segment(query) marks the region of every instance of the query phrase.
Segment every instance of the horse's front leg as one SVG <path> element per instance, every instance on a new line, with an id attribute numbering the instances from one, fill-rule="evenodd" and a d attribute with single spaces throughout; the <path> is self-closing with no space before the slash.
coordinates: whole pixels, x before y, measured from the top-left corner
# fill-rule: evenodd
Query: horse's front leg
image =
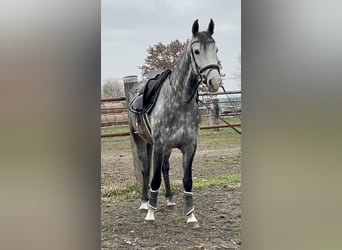
<path id="1" fill-rule="evenodd" d="M 183 168 L 184 174 L 183 179 L 184 195 L 183 193 L 184 208 L 184 212 L 187 216 L 187 223 L 192 223 L 194 227 L 199 227 L 198 222 L 194 214 L 193 198 L 192 187 L 192 163 L 195 155 L 197 144 L 195 143 L 183 149 L 181 149 L 183 154 Z"/>

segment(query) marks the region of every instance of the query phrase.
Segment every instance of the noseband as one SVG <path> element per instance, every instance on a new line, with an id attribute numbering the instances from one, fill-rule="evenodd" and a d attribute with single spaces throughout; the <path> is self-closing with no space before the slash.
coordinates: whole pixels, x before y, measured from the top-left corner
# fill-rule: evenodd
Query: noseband
<path id="1" fill-rule="evenodd" d="M 198 84 L 201 82 L 207 83 L 207 77 L 212 70 L 216 69 L 219 73 L 220 75 L 220 66 L 219 68 L 218 64 L 210 64 L 205 66 L 201 68 L 196 61 L 195 56 L 193 51 L 192 46 L 194 43 L 199 43 L 199 41 L 195 41 L 190 44 L 191 51 L 191 55 L 190 60 L 193 60 L 196 68 L 196 71 L 193 70 L 193 67 L 191 62 L 190 62 L 192 70 L 199 78 Z M 202 73 L 207 70 L 209 71 L 204 75 Z"/>

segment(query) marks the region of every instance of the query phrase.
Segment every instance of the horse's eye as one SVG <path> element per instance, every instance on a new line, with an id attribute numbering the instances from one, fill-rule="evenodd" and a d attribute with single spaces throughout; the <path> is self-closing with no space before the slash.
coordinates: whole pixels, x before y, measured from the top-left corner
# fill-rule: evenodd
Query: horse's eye
<path id="1" fill-rule="evenodd" d="M 196 49 L 195 52 L 195 54 L 198 54 L 196 55 L 200 54 L 200 51 Z"/>
<path id="2" fill-rule="evenodd" d="M 218 52 L 218 48 L 216 48 L 216 54 Z"/>

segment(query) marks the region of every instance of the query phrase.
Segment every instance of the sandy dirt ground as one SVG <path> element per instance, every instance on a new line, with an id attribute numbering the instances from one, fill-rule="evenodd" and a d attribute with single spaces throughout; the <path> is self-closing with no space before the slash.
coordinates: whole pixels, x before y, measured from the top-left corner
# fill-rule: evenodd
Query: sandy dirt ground
<path id="1" fill-rule="evenodd" d="M 111 197 L 109 190 L 131 187 L 135 183 L 133 171 L 132 160 L 129 138 L 122 137 L 102 140 L 102 195 L 102 249 L 240 249 L 241 245 L 240 237 L 241 225 L 241 210 L 240 201 L 241 193 L 239 184 L 233 185 L 222 183 L 216 185 L 198 188 L 194 193 L 195 214 L 201 227 L 197 230 L 186 225 L 186 217 L 182 213 L 183 201 L 183 195 L 181 191 L 174 195 L 174 200 L 177 204 L 176 208 L 171 210 L 166 207 L 163 188 L 162 187 L 158 199 L 158 209 L 156 213 L 156 220 L 154 224 L 148 224 L 144 222 L 145 213 L 139 212 L 140 198 L 139 190 L 132 190 L 137 193 L 125 199 L 118 199 Z M 240 138 L 230 132 L 205 132 L 199 139 L 197 152 L 193 164 L 193 179 L 204 180 L 209 177 L 213 178 L 230 175 L 240 175 L 241 167 L 241 155 Z M 183 175 L 181 163 L 181 154 L 178 150 L 174 150 L 170 159 L 170 176 L 172 184 L 181 185 Z"/>

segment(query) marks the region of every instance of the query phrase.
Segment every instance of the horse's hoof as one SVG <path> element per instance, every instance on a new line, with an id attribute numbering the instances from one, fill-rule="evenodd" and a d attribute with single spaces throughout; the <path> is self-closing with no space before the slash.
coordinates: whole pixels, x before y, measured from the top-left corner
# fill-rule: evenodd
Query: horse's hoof
<path id="1" fill-rule="evenodd" d="M 200 228 L 200 224 L 197 222 L 188 222 L 187 224 L 189 228 L 198 229 Z"/>
<path id="2" fill-rule="evenodd" d="M 194 223 L 193 228 L 195 229 L 199 229 L 200 228 L 200 224 L 198 223 Z"/>
<path id="3" fill-rule="evenodd" d="M 142 202 L 141 203 L 141 204 L 139 208 L 139 211 L 144 212 L 146 212 L 148 209 L 148 201 L 144 201 Z"/>
<path id="4" fill-rule="evenodd" d="M 200 227 L 200 226 L 194 214 L 195 213 L 191 213 L 188 215 L 187 222 L 188 226 L 191 228 L 195 229 L 199 229 Z"/>
<path id="5" fill-rule="evenodd" d="M 167 199 L 167 208 L 170 209 L 174 209 L 176 207 L 176 203 Z"/>
<path id="6" fill-rule="evenodd" d="M 190 224 L 194 224 L 197 223 L 198 225 L 198 222 L 194 214 L 195 213 L 190 213 L 192 214 L 189 214 L 187 219 L 186 222 L 186 223 Z"/>
<path id="7" fill-rule="evenodd" d="M 145 224 L 153 225 L 154 224 L 155 220 L 146 220 L 145 218 Z"/>
<path id="8" fill-rule="evenodd" d="M 148 211 L 145 218 L 145 222 L 149 224 L 153 223 L 155 221 L 155 217 L 154 212 L 157 210 L 154 208 L 149 207 L 148 210 Z"/>
<path id="9" fill-rule="evenodd" d="M 197 221 L 195 222 L 187 222 L 187 224 L 188 228 L 195 229 L 199 229 L 201 227 L 199 223 Z"/>

